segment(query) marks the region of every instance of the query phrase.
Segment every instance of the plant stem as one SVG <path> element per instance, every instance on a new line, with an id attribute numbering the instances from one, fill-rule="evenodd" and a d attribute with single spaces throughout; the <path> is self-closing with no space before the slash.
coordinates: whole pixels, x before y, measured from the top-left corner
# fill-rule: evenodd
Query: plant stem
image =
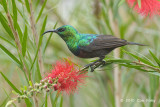
<path id="1" fill-rule="evenodd" d="M 120 72 L 119 64 L 114 64 L 114 79 L 115 93 L 115 103 L 116 107 L 121 107 L 121 101 L 120 103 L 122 89 L 121 88 L 121 70 Z M 120 49 L 115 49 L 114 52 L 114 56 L 115 58 L 119 58 Z"/>
<path id="2" fill-rule="evenodd" d="M 152 69 L 160 73 L 160 69 L 146 64 L 139 62 L 132 61 L 134 62 L 131 62 L 137 65 L 141 65 L 148 68 Z"/>
<path id="3" fill-rule="evenodd" d="M 35 37 L 36 45 L 38 48 L 38 43 L 39 39 L 36 29 L 36 25 L 34 19 L 34 13 L 32 8 L 32 4 L 31 0 L 29 0 L 30 10 L 31 11 L 30 14 L 30 20 L 32 32 Z M 40 69 L 41 74 L 44 74 L 44 67 L 43 63 L 41 50 L 42 50 L 40 46 L 38 53 L 38 62 Z"/>
<path id="4" fill-rule="evenodd" d="M 16 31 L 13 25 L 12 19 L 10 14 L 8 10 L 7 14 L 7 18 L 8 18 L 9 25 L 13 33 L 15 40 L 17 48 L 18 47 L 17 51 L 18 49 L 18 53 L 22 55 L 21 46 L 19 39 L 18 33 Z M 28 72 L 25 64 L 23 60 L 22 63 L 23 61 L 23 69 L 26 75 L 27 75 L 27 79 L 29 80 L 29 72 Z"/>
<path id="5" fill-rule="evenodd" d="M 30 13 L 30 21 L 32 32 L 35 37 L 36 45 L 38 49 L 38 43 L 39 39 L 36 29 L 36 25 L 34 19 L 34 13 L 32 7 L 32 1 L 31 0 L 27 0 L 29 1 Z M 40 46 L 38 53 L 38 62 L 40 69 L 41 74 L 43 74 L 43 70 L 44 72 L 43 68 L 44 70 L 42 59 L 41 48 Z M 38 102 L 38 101 L 35 94 L 34 94 L 33 98 L 34 98 L 35 107 L 39 107 Z"/>
<path id="6" fill-rule="evenodd" d="M 160 89 L 160 80 L 159 82 L 159 86 L 157 90 L 156 91 L 154 99 L 155 103 L 154 101 L 153 107 L 157 107 L 157 105 L 159 100 L 158 97 L 159 99 Z"/>
<path id="7" fill-rule="evenodd" d="M 114 79 L 115 93 L 115 106 L 117 107 L 121 107 L 121 101 L 120 103 L 121 99 L 121 94 L 122 90 L 121 87 L 122 89 L 121 78 L 121 71 L 119 65 L 120 64 L 114 64 Z M 114 20 L 113 23 L 115 36 L 119 38 L 121 37 L 119 37 L 120 33 L 119 35 L 118 25 L 116 20 Z M 120 48 L 118 48 L 114 50 L 114 58 L 120 58 Z"/>

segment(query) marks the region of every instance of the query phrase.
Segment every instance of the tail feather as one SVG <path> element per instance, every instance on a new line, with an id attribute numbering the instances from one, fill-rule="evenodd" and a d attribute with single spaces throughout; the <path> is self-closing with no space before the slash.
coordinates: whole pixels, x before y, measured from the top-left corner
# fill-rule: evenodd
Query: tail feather
<path id="1" fill-rule="evenodd" d="M 131 42 L 127 42 L 128 45 L 134 45 L 145 46 L 149 46 L 147 45 L 142 44 Z"/>

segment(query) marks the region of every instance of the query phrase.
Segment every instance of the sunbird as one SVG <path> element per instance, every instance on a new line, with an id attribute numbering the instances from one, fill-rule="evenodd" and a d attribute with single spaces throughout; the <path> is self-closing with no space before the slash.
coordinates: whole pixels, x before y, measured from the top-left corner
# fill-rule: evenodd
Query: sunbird
<path id="1" fill-rule="evenodd" d="M 127 45 L 135 45 L 144 46 L 146 45 L 132 42 L 127 42 L 126 40 L 118 38 L 114 36 L 110 35 L 92 34 L 83 34 L 78 32 L 75 28 L 70 25 L 64 25 L 56 29 L 46 31 L 41 35 L 43 35 L 50 32 L 54 32 L 58 34 L 66 43 L 70 51 L 76 56 L 82 58 L 92 58 L 99 57 L 99 59 L 94 62 L 91 63 L 86 65 L 86 67 L 91 67 L 91 71 L 94 71 L 93 65 L 97 63 L 98 62 L 104 62 L 103 59 L 105 58 L 105 54 L 106 55 L 116 48 L 121 47 Z"/>

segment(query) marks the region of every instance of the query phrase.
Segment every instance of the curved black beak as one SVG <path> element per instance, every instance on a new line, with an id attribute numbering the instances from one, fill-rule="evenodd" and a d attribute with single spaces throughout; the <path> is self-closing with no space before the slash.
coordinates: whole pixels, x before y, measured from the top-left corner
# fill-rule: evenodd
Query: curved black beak
<path id="1" fill-rule="evenodd" d="M 56 32 L 56 29 L 52 29 L 54 30 L 49 30 L 44 32 L 41 36 L 42 36 L 47 33 L 52 32 Z"/>

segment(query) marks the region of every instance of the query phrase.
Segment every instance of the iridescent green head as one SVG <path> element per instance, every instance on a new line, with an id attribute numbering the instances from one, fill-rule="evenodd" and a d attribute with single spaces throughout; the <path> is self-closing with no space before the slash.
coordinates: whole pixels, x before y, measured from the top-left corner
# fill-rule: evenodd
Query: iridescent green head
<path id="1" fill-rule="evenodd" d="M 46 33 L 50 32 L 54 32 L 58 34 L 62 39 L 67 40 L 67 38 L 73 37 L 76 36 L 76 35 L 78 32 L 75 28 L 70 25 L 64 25 L 58 28 L 53 30 L 49 30 L 43 33 L 42 35 L 44 35 Z"/>

